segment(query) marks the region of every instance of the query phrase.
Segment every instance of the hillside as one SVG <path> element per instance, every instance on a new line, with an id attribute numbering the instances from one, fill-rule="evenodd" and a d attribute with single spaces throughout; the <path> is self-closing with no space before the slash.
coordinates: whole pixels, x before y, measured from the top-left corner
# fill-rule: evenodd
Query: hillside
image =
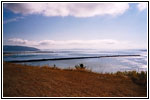
<path id="1" fill-rule="evenodd" d="M 145 87 L 134 82 L 132 80 L 130 77 L 113 74 L 100 74 L 87 71 L 66 69 L 61 69 L 49 67 L 37 67 L 39 66 L 34 67 L 25 65 L 13 64 L 4 62 L 3 71 L 4 69 L 3 76 L 3 96 L 6 97 L 146 97 L 147 93 L 147 91 Z"/>
<path id="2" fill-rule="evenodd" d="M 8 45 L 4 45 L 3 48 L 4 53 L 5 52 L 9 51 L 7 52 L 12 51 L 39 51 L 39 49 L 32 47 L 22 46 L 18 46 Z"/>

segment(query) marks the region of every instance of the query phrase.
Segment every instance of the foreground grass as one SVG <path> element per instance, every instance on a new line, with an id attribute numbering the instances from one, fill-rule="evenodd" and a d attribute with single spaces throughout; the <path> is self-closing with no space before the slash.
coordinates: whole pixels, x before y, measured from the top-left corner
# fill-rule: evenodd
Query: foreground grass
<path id="1" fill-rule="evenodd" d="M 45 66 L 41 67 L 35 67 L 24 65 L 20 65 L 8 63 L 4 62 L 3 71 L 3 96 L 6 97 L 146 97 L 147 92 L 146 83 L 146 73 L 144 72 L 140 73 L 134 72 L 118 72 L 114 74 L 102 74 L 94 73 L 90 71 L 85 69 L 85 67 L 79 68 L 81 67 L 76 66 L 76 69 L 60 69 L 56 67 L 49 67 Z"/>

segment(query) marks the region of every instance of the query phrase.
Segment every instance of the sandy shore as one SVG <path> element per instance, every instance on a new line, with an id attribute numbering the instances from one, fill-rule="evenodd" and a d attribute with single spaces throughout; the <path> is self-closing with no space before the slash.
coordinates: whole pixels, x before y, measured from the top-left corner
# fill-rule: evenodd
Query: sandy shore
<path id="1" fill-rule="evenodd" d="M 76 70 L 66 70 L 54 68 L 44 67 L 36 67 L 21 65 L 13 64 L 4 62 L 3 71 L 3 96 L 6 97 L 146 97 L 147 92 L 146 88 L 133 82 L 131 78 L 114 74 L 100 74 L 86 71 Z"/>

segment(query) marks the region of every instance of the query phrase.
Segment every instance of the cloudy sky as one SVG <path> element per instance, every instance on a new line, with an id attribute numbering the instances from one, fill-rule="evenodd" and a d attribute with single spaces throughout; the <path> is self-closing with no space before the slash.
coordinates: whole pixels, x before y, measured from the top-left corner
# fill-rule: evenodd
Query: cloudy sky
<path id="1" fill-rule="evenodd" d="M 3 3 L 3 35 L 4 45 L 19 45 L 36 47 L 42 49 L 72 49 L 76 48 L 85 49 L 104 49 L 108 50 L 113 49 L 143 49 L 147 48 L 147 3 L 124 3 L 126 2 L 118 3 L 114 3 L 109 3 Z"/>

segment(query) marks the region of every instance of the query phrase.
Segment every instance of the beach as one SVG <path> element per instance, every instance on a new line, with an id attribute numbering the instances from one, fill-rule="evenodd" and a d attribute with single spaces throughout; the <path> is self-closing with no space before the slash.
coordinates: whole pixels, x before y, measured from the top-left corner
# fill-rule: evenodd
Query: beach
<path id="1" fill-rule="evenodd" d="M 92 72 L 89 70 L 66 69 L 61 69 L 56 67 L 52 67 L 44 66 L 43 67 L 26 65 L 15 64 L 4 62 L 3 63 L 3 96 L 6 97 L 146 97 L 147 95 L 147 89 L 144 85 L 140 85 L 135 82 L 129 77 L 124 75 L 105 73 L 100 73 Z"/>

